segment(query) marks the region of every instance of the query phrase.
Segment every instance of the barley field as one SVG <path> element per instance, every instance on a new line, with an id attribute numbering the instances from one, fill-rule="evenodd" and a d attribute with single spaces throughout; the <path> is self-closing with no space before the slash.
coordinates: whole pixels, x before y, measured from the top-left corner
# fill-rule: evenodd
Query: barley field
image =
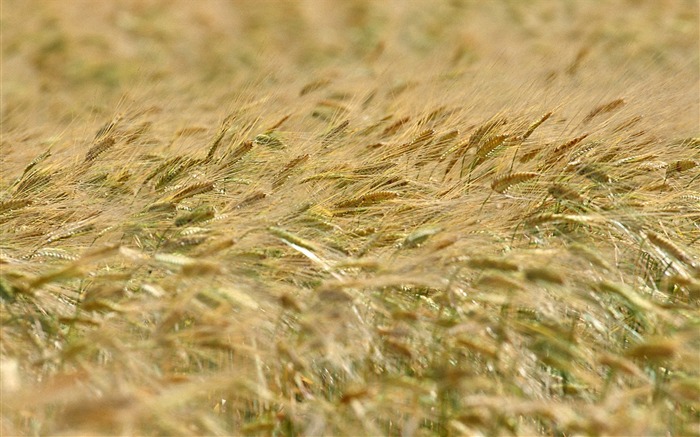
<path id="1" fill-rule="evenodd" d="M 501 1 L 439 0 L 164 1 L 1 0 L 0 281 L 0 432 L 3 436 L 152 435 L 535 436 L 623 435 L 700 436 L 700 6 L 696 0 Z"/>

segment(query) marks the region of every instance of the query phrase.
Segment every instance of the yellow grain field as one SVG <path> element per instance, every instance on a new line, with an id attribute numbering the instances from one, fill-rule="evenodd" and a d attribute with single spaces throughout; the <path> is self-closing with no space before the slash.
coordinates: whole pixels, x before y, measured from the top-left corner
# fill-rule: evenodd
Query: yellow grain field
<path id="1" fill-rule="evenodd" d="M 700 7 L 697 1 L 514 1 L 424 0 L 173 1 L 1 0 L 2 37 L 0 175 L 1 435 L 337 435 L 360 436 L 700 435 Z"/>

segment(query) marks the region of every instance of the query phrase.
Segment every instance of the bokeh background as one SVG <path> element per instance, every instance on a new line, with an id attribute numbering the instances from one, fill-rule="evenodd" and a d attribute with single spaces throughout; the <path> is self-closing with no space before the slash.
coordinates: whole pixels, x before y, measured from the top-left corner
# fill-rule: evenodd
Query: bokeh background
<path id="1" fill-rule="evenodd" d="M 83 121 L 113 113 L 120 100 L 132 98 L 194 101 L 190 103 L 216 105 L 248 83 L 275 82 L 280 89 L 292 82 L 310 80 L 320 71 L 331 75 L 364 77 L 390 70 L 396 83 L 421 77 L 427 71 L 452 71 L 455 75 L 484 73 L 503 78 L 504 96 L 525 101 L 529 91 L 550 86 L 553 93 L 564 86 L 618 88 L 621 93 L 631 83 L 653 83 L 691 96 L 681 117 L 698 118 L 698 2 L 693 0 L 514 1 L 319 0 L 275 1 L 208 0 L 200 1 L 2 0 L 2 116 L 4 132 L 39 126 L 61 131 L 77 117 Z"/>

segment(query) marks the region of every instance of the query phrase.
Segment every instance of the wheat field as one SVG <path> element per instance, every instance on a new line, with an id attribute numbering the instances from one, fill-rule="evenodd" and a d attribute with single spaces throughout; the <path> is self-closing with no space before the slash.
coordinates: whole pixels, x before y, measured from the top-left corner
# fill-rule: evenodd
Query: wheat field
<path id="1" fill-rule="evenodd" d="M 700 435 L 700 7 L 697 1 L 403 1 L 399 0 L 175 1 L 1 0 L 2 58 L 0 172 L 1 435 L 254 435 L 449 436 Z"/>

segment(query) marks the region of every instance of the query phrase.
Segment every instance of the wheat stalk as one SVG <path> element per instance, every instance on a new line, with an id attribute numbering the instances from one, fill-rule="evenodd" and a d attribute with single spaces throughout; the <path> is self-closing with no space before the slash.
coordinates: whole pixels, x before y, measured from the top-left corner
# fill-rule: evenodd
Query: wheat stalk
<path id="1" fill-rule="evenodd" d="M 269 196 L 269 194 L 261 191 L 257 191 L 244 199 L 234 207 L 237 209 L 239 209 L 250 205 Z"/>
<path id="2" fill-rule="evenodd" d="M 227 156 L 225 162 L 222 166 L 223 167 L 229 166 L 234 164 L 241 160 L 241 159 L 253 149 L 254 145 L 253 141 L 246 141 L 242 143 L 242 144 L 229 154 Z"/>
<path id="3" fill-rule="evenodd" d="M 211 181 L 203 181 L 188 186 L 182 189 L 176 193 L 171 196 L 168 200 L 169 202 L 176 203 L 193 196 L 208 192 L 214 189 L 214 183 Z"/>
<path id="4" fill-rule="evenodd" d="M 359 196 L 351 199 L 339 202 L 335 206 L 336 209 L 347 209 L 368 206 L 383 201 L 397 198 L 399 194 L 392 191 L 378 191 Z"/>
<path id="5" fill-rule="evenodd" d="M 14 189 L 13 194 L 13 198 L 20 194 L 30 193 L 41 189 L 50 183 L 55 173 L 47 169 L 45 170 L 37 170 L 31 171 L 22 175 Z"/>
<path id="6" fill-rule="evenodd" d="M 23 175 L 25 174 L 35 167 L 35 166 L 51 156 L 51 150 L 50 148 L 40 154 L 36 157 L 25 167 L 23 171 Z"/>
<path id="7" fill-rule="evenodd" d="M 553 115 L 553 112 L 548 112 L 544 114 L 540 117 L 540 118 L 530 125 L 527 130 L 522 136 L 523 141 L 524 140 L 530 137 L 533 132 L 541 125 Z"/>
<path id="8" fill-rule="evenodd" d="M 398 120 L 390 125 L 382 131 L 381 137 L 385 138 L 393 135 L 407 123 L 410 121 L 410 117 L 405 117 Z"/>
<path id="9" fill-rule="evenodd" d="M 166 166 L 163 170 L 165 170 L 161 176 L 156 182 L 155 187 L 156 190 L 160 190 L 169 184 L 186 171 L 199 162 L 199 161 L 189 158 L 183 157 L 175 161 L 170 166 Z"/>
<path id="10" fill-rule="evenodd" d="M 650 242 L 678 260 L 688 265 L 693 266 L 695 265 L 692 257 L 671 241 L 653 231 L 647 231 L 646 236 Z"/>
<path id="11" fill-rule="evenodd" d="M 281 228 L 277 227 L 269 227 L 268 231 L 280 239 L 285 240 L 291 243 L 314 252 L 319 252 L 319 247 L 314 243 L 308 240 L 302 238 L 296 235 Z"/>
<path id="12" fill-rule="evenodd" d="M 562 184 L 555 184 L 549 185 L 548 192 L 551 196 L 558 200 L 567 200 L 579 203 L 583 203 L 584 199 L 579 193 L 569 188 Z"/>
<path id="13" fill-rule="evenodd" d="M 669 163 L 666 169 L 666 177 L 675 173 L 680 173 L 698 166 L 698 162 L 694 160 L 688 159 L 684 159 L 682 160 L 677 160 Z"/>
<path id="14" fill-rule="evenodd" d="M 115 145 L 115 139 L 111 136 L 110 136 L 103 139 L 98 143 L 91 147 L 86 154 L 84 161 L 86 163 L 92 162 L 100 155 Z"/>
<path id="15" fill-rule="evenodd" d="M 421 147 L 425 145 L 431 141 L 435 134 L 435 129 L 428 129 L 421 132 L 408 143 L 413 148 L 417 148 Z"/>
<path id="16" fill-rule="evenodd" d="M 507 124 L 507 119 L 504 117 L 499 117 L 483 124 L 480 126 L 473 132 L 468 141 L 470 147 L 475 146 L 481 144 L 483 138 L 490 134 L 490 139 L 496 138 L 496 135 L 492 135 L 492 131 L 499 127 Z"/>
<path id="17" fill-rule="evenodd" d="M 276 188 L 282 185 L 287 179 L 292 171 L 297 167 L 308 160 L 310 156 L 309 154 L 305 154 L 297 157 L 293 159 L 283 167 L 281 171 L 274 177 L 272 184 L 273 188 Z"/>
<path id="18" fill-rule="evenodd" d="M 506 272 L 515 272 L 520 270 L 520 267 L 516 264 L 512 262 L 506 260 L 487 257 L 470 257 L 467 263 L 469 267 L 480 270 L 489 269 L 501 271 Z"/>
<path id="19" fill-rule="evenodd" d="M 560 273 L 550 268 L 542 267 L 535 267 L 531 268 L 525 268 L 524 273 L 525 278 L 529 281 L 536 282 L 540 281 L 554 284 L 559 285 L 563 285 L 565 281 Z"/>
<path id="20" fill-rule="evenodd" d="M 482 145 L 477 149 L 475 157 L 475 161 L 476 165 L 482 162 L 496 150 L 500 146 L 502 145 L 505 140 L 511 136 L 510 134 L 499 134 L 491 137 L 484 141 Z"/>
<path id="21" fill-rule="evenodd" d="M 643 116 L 639 115 L 629 118 L 629 119 L 622 122 L 615 127 L 612 131 L 614 133 L 618 133 L 623 131 L 629 129 L 643 120 Z"/>
<path id="22" fill-rule="evenodd" d="M 349 120 L 345 120 L 340 123 L 325 134 L 322 140 L 322 144 L 324 147 L 327 146 L 339 136 L 346 130 L 350 123 Z"/>
<path id="23" fill-rule="evenodd" d="M 587 133 L 568 141 L 558 146 L 553 150 L 550 158 L 545 162 L 545 166 L 548 166 L 561 159 L 561 156 L 590 135 Z"/>
<path id="24" fill-rule="evenodd" d="M 514 186 L 531 180 L 541 175 L 539 173 L 531 172 L 518 172 L 516 173 L 512 173 L 501 176 L 493 180 L 491 187 L 493 190 L 499 193 L 503 193 L 508 190 Z"/>
<path id="25" fill-rule="evenodd" d="M 314 81 L 310 82 L 303 86 L 300 92 L 299 96 L 304 96 L 310 93 L 324 88 L 332 82 L 328 79 L 319 79 Z"/>
<path id="26" fill-rule="evenodd" d="M 288 114 L 284 116 L 279 120 L 272 125 L 267 129 L 266 130 L 267 133 L 271 133 L 278 129 L 290 118 L 292 114 Z"/>
<path id="27" fill-rule="evenodd" d="M 624 99 L 620 98 L 614 100 L 610 102 L 599 106 L 590 111 L 584 119 L 582 123 L 588 123 L 598 116 L 604 114 L 612 112 L 622 107 L 626 103 Z"/>
<path id="28" fill-rule="evenodd" d="M 360 167 L 353 170 L 353 174 L 365 176 L 370 175 L 375 175 L 386 171 L 398 165 L 394 162 L 381 162 L 377 164 Z"/>
<path id="29" fill-rule="evenodd" d="M 184 214 L 176 218 L 174 223 L 176 227 L 180 227 L 194 224 L 203 222 L 214 218 L 216 214 L 214 207 L 210 205 L 202 205 L 189 212 Z"/>
<path id="30" fill-rule="evenodd" d="M 92 222 L 92 218 L 88 218 L 75 223 L 71 224 L 52 233 L 48 235 L 43 244 L 48 244 L 92 231 L 95 227 L 94 223 Z"/>
<path id="31" fill-rule="evenodd" d="M 34 200 L 27 198 L 23 199 L 19 199 L 0 202 L 0 214 L 17 210 L 23 208 L 32 204 Z"/>
<path id="32" fill-rule="evenodd" d="M 233 121 L 232 117 L 228 117 L 226 121 L 223 123 L 214 139 L 212 141 L 210 145 L 206 156 L 203 162 L 206 163 L 212 160 L 216 151 L 220 145 L 224 137 L 229 130 Z"/>

